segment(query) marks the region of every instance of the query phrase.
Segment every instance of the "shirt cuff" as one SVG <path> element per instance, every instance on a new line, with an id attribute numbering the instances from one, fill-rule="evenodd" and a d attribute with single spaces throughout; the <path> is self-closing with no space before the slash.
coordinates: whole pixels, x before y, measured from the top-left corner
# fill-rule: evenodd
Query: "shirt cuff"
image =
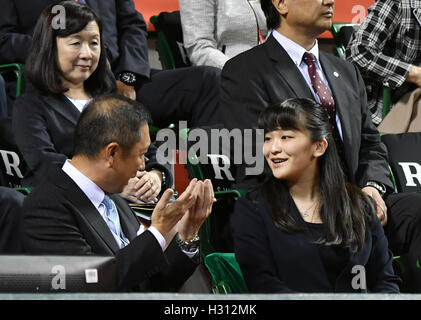
<path id="1" fill-rule="evenodd" d="M 162 249 L 164 248 L 166 243 L 165 239 L 162 235 L 155 227 L 152 226 L 147 229 L 154 235 L 154 236 L 160 245 Z"/>
<path id="2" fill-rule="evenodd" d="M 198 254 L 199 252 L 199 248 L 197 248 L 194 252 L 190 252 L 182 250 L 183 253 L 187 255 L 187 257 L 191 259 L 195 258 Z"/>

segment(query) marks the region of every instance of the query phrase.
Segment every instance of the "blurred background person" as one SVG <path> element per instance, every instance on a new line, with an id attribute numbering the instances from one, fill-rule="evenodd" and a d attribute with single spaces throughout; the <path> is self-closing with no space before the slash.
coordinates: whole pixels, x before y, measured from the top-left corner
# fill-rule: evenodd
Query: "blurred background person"
<path id="1" fill-rule="evenodd" d="M 222 69 L 226 61 L 234 56 L 255 46 L 264 42 L 268 32 L 265 16 L 260 6 L 260 0 L 180 0 L 179 3 L 181 20 L 183 32 L 183 41 L 191 63 L 196 66 L 203 65 L 213 66 Z"/>
<path id="2" fill-rule="evenodd" d="M 366 85 L 368 102 L 374 124 L 378 125 L 382 121 L 383 99 L 383 86 L 389 87 L 391 91 L 392 104 L 397 101 L 405 94 L 421 86 L 421 16 L 420 5 L 410 0 L 377 0 L 368 10 L 368 15 L 357 29 L 347 47 L 346 58 L 358 67 Z"/>

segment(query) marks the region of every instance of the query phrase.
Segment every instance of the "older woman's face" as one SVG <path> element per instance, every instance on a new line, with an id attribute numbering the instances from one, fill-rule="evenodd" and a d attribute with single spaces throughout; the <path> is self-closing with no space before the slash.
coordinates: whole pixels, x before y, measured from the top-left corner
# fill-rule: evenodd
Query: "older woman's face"
<path id="1" fill-rule="evenodd" d="M 84 29 L 79 32 L 66 37 L 57 37 L 57 52 L 59 69 L 61 70 L 61 77 L 66 88 L 66 84 L 72 86 L 79 85 L 89 78 L 92 73 L 96 70 L 101 52 L 100 45 L 100 34 L 98 25 L 95 21 L 91 21 Z"/>

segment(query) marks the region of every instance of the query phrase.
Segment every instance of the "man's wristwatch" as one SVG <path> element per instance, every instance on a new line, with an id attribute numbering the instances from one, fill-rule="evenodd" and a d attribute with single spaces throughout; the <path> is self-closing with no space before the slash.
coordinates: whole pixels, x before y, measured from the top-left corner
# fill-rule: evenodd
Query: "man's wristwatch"
<path id="1" fill-rule="evenodd" d="M 190 240 L 186 242 L 181 239 L 180 238 L 178 234 L 177 233 L 176 240 L 176 241 L 182 251 L 193 253 L 199 248 L 200 240 L 199 236 L 197 235 Z"/>
<path id="2" fill-rule="evenodd" d="M 118 80 L 119 80 L 125 84 L 133 87 L 137 80 L 137 75 L 131 72 L 120 72 L 118 75 Z"/>
<path id="3" fill-rule="evenodd" d="M 384 185 L 374 181 L 368 181 L 366 184 L 366 186 L 372 187 L 378 190 L 381 196 L 383 197 L 386 192 L 386 187 Z"/>

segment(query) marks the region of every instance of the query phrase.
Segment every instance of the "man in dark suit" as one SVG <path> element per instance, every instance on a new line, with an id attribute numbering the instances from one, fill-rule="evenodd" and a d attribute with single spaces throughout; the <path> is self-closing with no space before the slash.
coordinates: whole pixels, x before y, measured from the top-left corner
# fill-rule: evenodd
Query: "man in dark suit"
<path id="1" fill-rule="evenodd" d="M 263 45 L 254 48 L 228 61 L 222 72 L 221 107 L 224 113 L 226 127 L 231 128 L 256 128 L 259 113 L 269 105 L 293 97 L 312 98 L 326 106 L 331 112 L 331 123 L 343 163 L 344 170 L 350 182 L 355 184 L 374 199 L 378 216 L 385 228 L 391 249 L 395 255 L 408 253 L 410 275 L 415 280 L 413 290 L 421 291 L 421 271 L 416 266 L 421 253 L 421 194 L 390 194 L 393 189 L 388 170 L 387 151 L 381 141 L 377 130 L 371 122 L 371 116 L 367 108 L 365 86 L 357 67 L 329 54 L 319 51 L 317 40 L 317 36 L 331 27 L 335 0 L 262 0 L 261 3 L 267 19 L 269 28 L 273 29 L 273 33 Z M 242 187 L 249 186 L 253 177 L 246 177 L 243 168 L 238 170 L 237 181 Z M 311 56 L 311 61 L 306 60 L 306 56 Z M 330 109 L 329 103 L 335 107 Z"/>
<path id="2" fill-rule="evenodd" d="M 103 36 L 109 61 L 113 72 L 117 80 L 118 92 L 128 97 L 141 101 L 150 111 L 156 125 L 161 126 L 180 120 L 187 120 L 190 126 L 210 125 L 222 122 L 222 115 L 219 109 L 219 69 L 208 67 L 195 67 L 172 70 L 150 70 L 148 59 L 147 26 L 141 14 L 136 11 L 133 0 L 112 0 L 108 1 L 92 0 L 79 0 L 97 12 L 103 21 Z M 43 9 L 52 3 L 60 2 L 56 0 L 0 0 L 0 6 L 2 10 L 2 19 L 0 19 L 0 63 L 18 62 L 25 63 L 31 41 L 34 27 L 39 16 Z"/>
<path id="3" fill-rule="evenodd" d="M 157 204 L 152 214 L 150 226 L 140 225 L 135 215 L 125 201 L 117 195 L 136 172 L 145 168 L 144 157 L 150 143 L 149 130 L 148 126 L 149 114 L 141 104 L 127 98 L 116 95 L 108 95 L 94 100 L 85 109 L 80 116 L 75 133 L 75 152 L 73 158 L 65 163 L 61 168 L 52 166 L 48 178 L 31 192 L 24 202 L 23 243 L 25 252 L 38 254 L 103 255 L 115 255 L 117 261 L 118 271 L 116 282 L 116 290 L 167 291 L 176 291 L 195 270 L 198 256 L 198 240 L 197 233 L 201 225 L 210 213 L 214 197 L 211 182 L 192 180 L 186 190 L 172 203 L 168 203 L 173 194 L 171 189 L 166 190 Z"/>

